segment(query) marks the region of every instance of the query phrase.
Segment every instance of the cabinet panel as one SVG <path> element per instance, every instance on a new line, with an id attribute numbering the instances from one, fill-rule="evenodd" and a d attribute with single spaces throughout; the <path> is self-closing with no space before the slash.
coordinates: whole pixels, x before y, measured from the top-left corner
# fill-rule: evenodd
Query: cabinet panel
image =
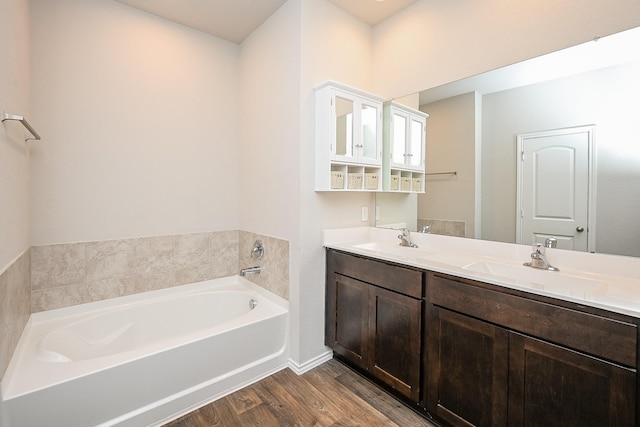
<path id="1" fill-rule="evenodd" d="M 635 414 L 636 378 L 635 371 L 561 347 L 532 338 L 513 333 L 511 337 L 510 352 L 510 376 L 509 425 L 540 427 L 555 425 L 566 427 L 630 427 L 635 425 Z"/>
<path id="2" fill-rule="evenodd" d="M 431 307 L 429 319 L 428 368 L 427 388 L 428 392 L 427 409 L 453 426 L 507 426 L 508 360 L 508 331 L 490 324 L 448 310 Z"/>
<path id="3" fill-rule="evenodd" d="M 325 342 L 336 354 L 390 389 L 417 404 L 421 398 L 421 367 L 423 303 L 423 272 L 329 250 L 327 256 L 326 332 Z M 409 294 L 398 293 L 398 289 L 407 290 Z"/>
<path id="4" fill-rule="evenodd" d="M 432 303 L 525 333 L 630 366 L 636 366 L 637 340 L 637 329 L 636 325 L 573 310 L 488 289 L 432 273 L 429 277 L 429 298 Z"/>
<path id="5" fill-rule="evenodd" d="M 335 273 L 334 280 L 335 320 L 334 332 L 327 343 L 337 353 L 361 367 L 366 367 L 366 362 L 363 357 L 366 353 L 368 320 L 368 285 L 364 283 Z"/>
<path id="6" fill-rule="evenodd" d="M 331 259 L 334 270 L 344 275 L 355 278 L 359 280 L 417 298 L 423 297 L 423 281 L 424 273 L 421 271 L 354 256 L 343 253 L 335 252 L 331 252 Z"/>
<path id="7" fill-rule="evenodd" d="M 405 396 L 416 402 L 419 400 L 421 335 L 421 319 L 422 301 L 383 289 L 371 285 L 369 293 L 369 329 L 372 336 L 370 354 L 372 359 L 370 363 L 372 374 Z"/>

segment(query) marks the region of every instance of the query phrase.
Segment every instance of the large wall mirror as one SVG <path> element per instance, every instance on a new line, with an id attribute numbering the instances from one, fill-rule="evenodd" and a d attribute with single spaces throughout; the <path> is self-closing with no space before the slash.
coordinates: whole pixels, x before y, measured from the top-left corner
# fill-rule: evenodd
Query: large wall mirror
<path id="1" fill-rule="evenodd" d="M 406 98 L 428 114 L 426 160 L 426 193 L 420 195 L 380 193 L 376 195 L 377 227 L 405 225 L 416 232 L 428 224 L 433 233 L 513 243 L 528 243 L 517 236 L 518 217 L 521 213 L 521 195 L 526 178 L 520 177 L 522 154 L 518 149 L 519 143 L 533 136 L 559 132 L 564 135 L 568 129 L 590 129 L 592 148 L 588 153 L 587 200 L 588 220 L 574 228 L 590 234 L 588 247 L 576 250 L 640 257 L 640 27 L 507 67 L 411 95 Z M 559 182 L 555 186 L 555 172 L 568 179 L 570 186 L 579 175 L 552 161 L 549 169 L 543 169 L 541 160 L 532 167 L 547 183 L 543 197 L 566 185 Z M 551 206 L 564 204 L 573 197 L 559 191 Z"/>

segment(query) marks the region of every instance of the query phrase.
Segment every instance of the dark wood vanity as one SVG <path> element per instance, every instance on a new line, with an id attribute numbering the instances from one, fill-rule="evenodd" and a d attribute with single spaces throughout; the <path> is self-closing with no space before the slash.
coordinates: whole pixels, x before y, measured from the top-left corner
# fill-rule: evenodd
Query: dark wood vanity
<path id="1" fill-rule="evenodd" d="M 494 285 L 329 249 L 327 253 L 326 344 L 333 349 L 335 356 L 378 383 L 415 409 L 445 426 L 609 426 L 613 427 L 640 426 L 638 387 L 638 318 Z"/>

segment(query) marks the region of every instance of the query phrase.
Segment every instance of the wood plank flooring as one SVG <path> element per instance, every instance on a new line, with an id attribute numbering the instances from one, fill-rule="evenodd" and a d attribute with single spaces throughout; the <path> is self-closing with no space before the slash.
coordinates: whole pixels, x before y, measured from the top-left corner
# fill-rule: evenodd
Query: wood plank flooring
<path id="1" fill-rule="evenodd" d="M 167 424 L 163 427 L 231 427 L 260 426 L 273 427 L 277 426 L 350 427 L 356 426 L 379 427 L 399 426 L 436 427 L 388 394 L 336 360 L 331 360 L 299 376 L 287 368 L 254 384 L 218 400 Z"/>

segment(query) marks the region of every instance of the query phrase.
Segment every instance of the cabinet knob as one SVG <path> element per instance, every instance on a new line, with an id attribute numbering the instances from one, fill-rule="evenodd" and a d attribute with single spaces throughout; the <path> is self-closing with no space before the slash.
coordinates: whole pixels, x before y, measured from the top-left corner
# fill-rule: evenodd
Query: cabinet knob
<path id="1" fill-rule="evenodd" d="M 576 231 L 580 233 L 584 231 L 584 228 L 582 226 L 578 226 L 576 229 Z"/>

